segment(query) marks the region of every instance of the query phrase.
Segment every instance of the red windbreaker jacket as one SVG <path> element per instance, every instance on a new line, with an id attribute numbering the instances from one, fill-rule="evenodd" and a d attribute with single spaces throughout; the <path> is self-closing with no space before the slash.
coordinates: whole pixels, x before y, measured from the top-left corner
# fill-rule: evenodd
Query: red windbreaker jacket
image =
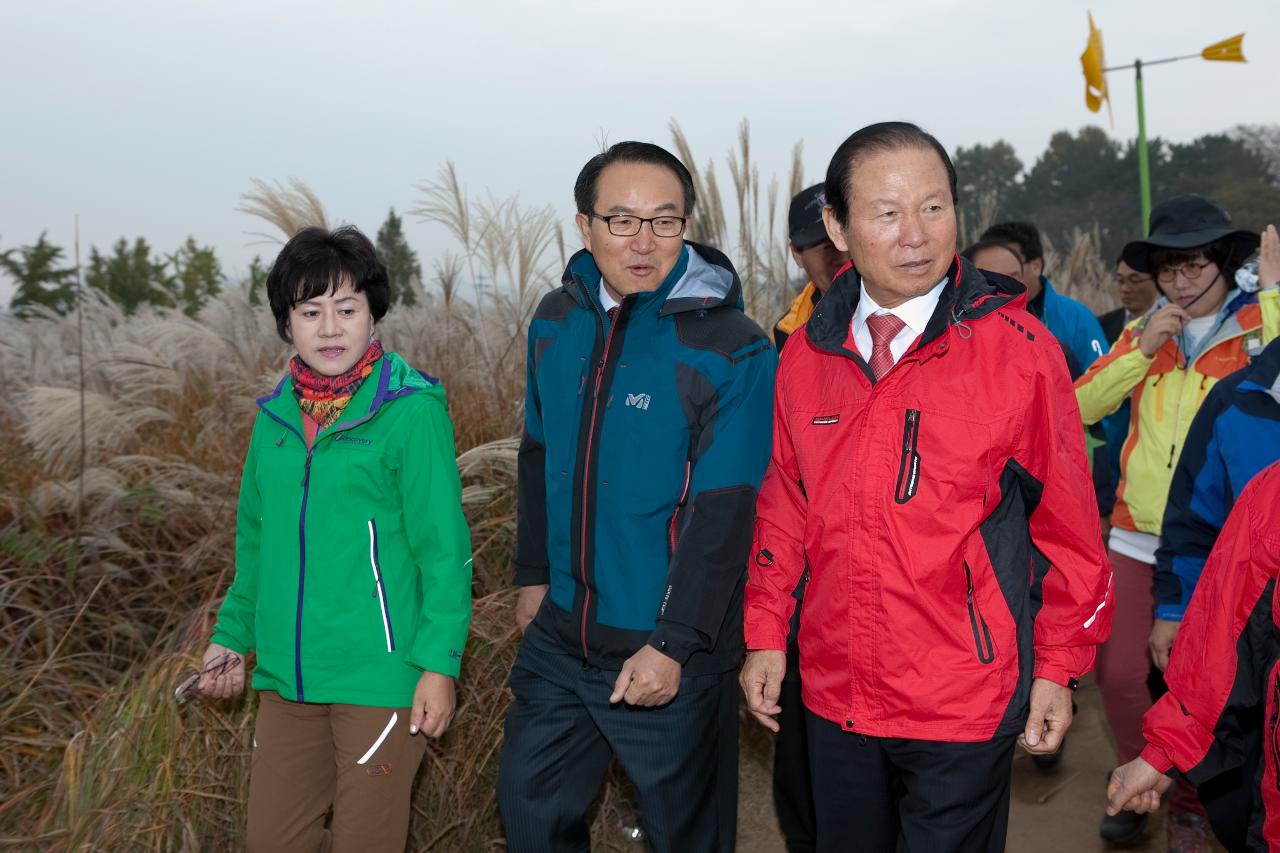
<path id="1" fill-rule="evenodd" d="M 1068 685 L 1089 669 L 1110 628 L 1111 584 L 1084 447 L 1084 432 L 1062 348 L 1025 309 L 1025 289 L 1010 278 L 981 272 L 957 256 L 927 329 L 878 384 L 851 339 L 851 322 L 861 290 L 857 271 L 847 266 L 808 322 L 783 351 L 777 380 L 772 458 L 759 496 L 745 607 L 747 648 L 784 650 L 797 581 L 809 570 L 798 638 L 804 702 L 811 711 L 852 731 L 882 737 L 977 742 L 1024 728 L 1032 676 Z"/>
<path id="2" fill-rule="evenodd" d="M 1143 732 L 1147 744 L 1141 756 L 1162 773 L 1176 767 L 1198 786 L 1230 770 L 1242 768 L 1248 784 L 1259 785 L 1247 830 L 1250 849 L 1280 850 L 1280 600 L 1274 593 L 1280 573 L 1280 463 L 1274 463 L 1255 476 L 1241 493 L 1218 538 L 1186 611 L 1165 676 L 1169 691 L 1145 714 Z"/>

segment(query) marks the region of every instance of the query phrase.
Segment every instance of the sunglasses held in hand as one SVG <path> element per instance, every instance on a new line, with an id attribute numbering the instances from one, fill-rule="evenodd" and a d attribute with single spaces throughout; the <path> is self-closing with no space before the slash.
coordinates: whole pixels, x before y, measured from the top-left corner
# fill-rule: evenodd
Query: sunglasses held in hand
<path id="1" fill-rule="evenodd" d="M 218 677 L 234 669 L 243 663 L 242 657 L 232 652 L 228 652 L 217 657 L 201 670 L 194 672 L 184 679 L 175 690 L 174 698 L 178 704 L 183 704 L 189 700 L 201 697 L 199 686 L 202 678 L 207 675 Z"/>

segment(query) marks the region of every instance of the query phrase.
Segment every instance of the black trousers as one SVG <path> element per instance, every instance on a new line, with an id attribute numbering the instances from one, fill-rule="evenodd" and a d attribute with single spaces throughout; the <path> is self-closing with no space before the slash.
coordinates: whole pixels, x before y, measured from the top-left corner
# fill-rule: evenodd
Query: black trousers
<path id="1" fill-rule="evenodd" d="M 1009 809 L 1011 763 L 1016 734 L 981 743 L 959 743 L 871 737 L 843 731 L 838 725 L 806 711 L 816 811 L 818 851 L 875 853 L 998 853 L 1005 848 Z"/>
<path id="2" fill-rule="evenodd" d="M 618 673 L 584 665 L 578 657 L 553 649 L 532 625 L 522 644 L 509 681 L 514 700 L 507 714 L 497 790 L 510 853 L 553 853 L 590 850 L 586 813 L 598 794 L 611 758 L 616 757 L 637 792 L 640 821 L 653 852 L 729 853 L 736 841 L 738 724 L 736 672 L 681 677 L 680 691 L 669 704 L 655 709 L 608 703 Z"/>
<path id="3" fill-rule="evenodd" d="M 777 718 L 780 732 L 776 733 L 772 783 L 776 814 L 788 853 L 813 853 L 816 849 L 816 824 L 809 758 L 806 713 L 802 698 L 798 651 L 793 645 L 788 650 L 786 675 L 783 680 L 779 701 L 781 710 Z"/>

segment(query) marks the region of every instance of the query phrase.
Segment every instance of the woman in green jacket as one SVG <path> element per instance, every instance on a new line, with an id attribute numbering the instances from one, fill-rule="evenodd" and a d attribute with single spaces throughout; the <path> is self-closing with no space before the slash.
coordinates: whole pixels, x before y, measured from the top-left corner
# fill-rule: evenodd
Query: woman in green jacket
<path id="1" fill-rule="evenodd" d="M 238 504 L 235 579 L 218 614 L 199 689 L 210 698 L 228 698 L 244 688 L 244 654 L 257 652 L 252 686 L 259 691 L 248 805 L 249 850 L 403 850 L 407 836 L 410 790 L 428 737 L 439 737 L 452 721 L 455 687 L 470 618 L 470 539 L 461 507 L 453 434 L 439 382 L 382 350 L 373 329 L 389 307 L 389 279 L 369 240 L 354 227 L 336 229 L 305 228 L 287 243 L 273 265 L 266 287 L 279 334 L 298 351 L 275 391 L 259 399 Z"/>

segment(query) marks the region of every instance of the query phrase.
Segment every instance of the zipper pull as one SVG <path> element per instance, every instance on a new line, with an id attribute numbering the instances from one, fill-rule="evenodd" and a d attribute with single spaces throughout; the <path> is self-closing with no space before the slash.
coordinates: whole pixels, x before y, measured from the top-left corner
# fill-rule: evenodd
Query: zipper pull
<path id="1" fill-rule="evenodd" d="M 1174 464 L 1175 458 L 1176 448 L 1176 444 L 1171 446 L 1169 461 L 1167 467 L 1168 469 L 1172 469 Z"/>

